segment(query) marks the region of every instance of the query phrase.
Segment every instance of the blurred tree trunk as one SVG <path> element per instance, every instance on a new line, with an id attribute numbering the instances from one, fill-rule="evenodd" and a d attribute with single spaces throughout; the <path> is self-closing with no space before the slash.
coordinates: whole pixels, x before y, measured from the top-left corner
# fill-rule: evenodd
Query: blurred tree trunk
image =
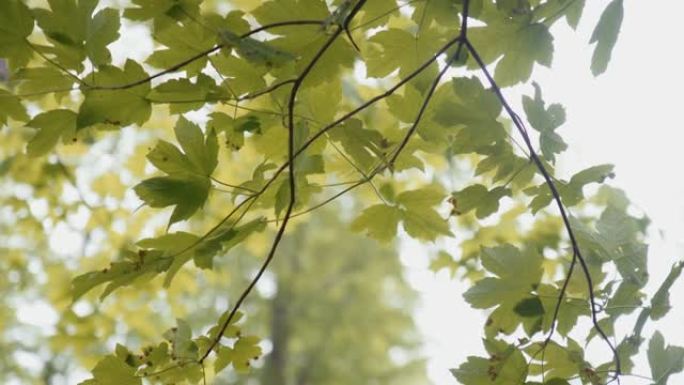
<path id="1" fill-rule="evenodd" d="M 286 373 L 287 357 L 287 350 L 289 326 L 288 313 L 288 295 L 285 287 L 277 287 L 277 293 L 271 304 L 271 333 L 272 351 L 268 356 L 263 376 L 263 385 L 287 385 Z"/>

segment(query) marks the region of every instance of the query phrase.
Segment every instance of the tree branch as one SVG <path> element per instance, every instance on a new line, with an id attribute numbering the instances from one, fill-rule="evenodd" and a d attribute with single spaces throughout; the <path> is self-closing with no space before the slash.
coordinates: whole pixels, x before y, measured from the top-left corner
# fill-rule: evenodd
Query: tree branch
<path id="1" fill-rule="evenodd" d="M 530 157 L 543 177 L 549 189 L 558 208 L 572 247 L 573 253 L 572 261 L 563 285 L 559 294 L 552 322 L 552 328 L 544 343 L 544 349 L 553 336 L 559 311 L 575 266 L 579 262 L 587 283 L 590 302 L 592 323 L 601 337 L 613 353 L 616 370 L 615 379 L 621 374 L 621 362 L 616 349 L 598 322 L 597 316 L 595 296 L 593 289 L 593 280 L 585 259 L 582 254 L 567 213 L 555 183 L 536 152 L 522 121 L 504 97 L 500 88 L 491 75 L 475 47 L 466 38 L 465 43 L 470 53 L 484 74 L 497 97 L 522 137 L 529 152 Z"/>
<path id="2" fill-rule="evenodd" d="M 295 140 L 294 107 L 298 91 L 306 78 L 311 71 L 341 33 L 342 29 L 338 28 L 335 32 L 318 51 L 294 82 L 289 98 L 288 109 L 288 161 L 290 197 L 282 223 L 277 231 L 268 254 L 262 265 L 255 276 L 248 285 L 242 292 L 232 308 L 227 318 L 220 327 L 219 331 L 205 352 L 197 362 L 203 364 L 204 360 L 210 355 L 212 351 L 219 343 L 225 331 L 246 298 L 263 275 L 274 257 L 278 247 L 286 229 L 296 202 L 296 190 L 295 167 L 294 159 L 295 157 Z M 353 17 L 352 13 L 349 17 Z"/>

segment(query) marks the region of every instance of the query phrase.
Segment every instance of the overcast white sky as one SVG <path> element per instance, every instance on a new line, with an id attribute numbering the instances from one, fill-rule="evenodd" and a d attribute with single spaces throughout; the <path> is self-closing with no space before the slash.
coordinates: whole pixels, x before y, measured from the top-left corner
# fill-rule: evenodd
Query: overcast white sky
<path id="1" fill-rule="evenodd" d="M 681 95 L 684 84 L 684 55 L 682 41 L 684 37 L 684 2 L 677 0 L 625 0 L 625 16 L 619 40 L 607 72 L 598 78 L 593 77 L 589 69 L 592 48 L 587 44 L 593 28 L 608 0 L 589 0 L 582 23 L 576 32 L 563 25 L 554 30 L 556 48 L 552 70 L 540 69 L 532 76 L 542 85 L 545 101 L 562 103 L 568 112 L 568 121 L 559 131 L 571 147 L 561 160 L 561 168 L 571 173 L 592 165 L 604 163 L 615 163 L 617 177 L 609 183 L 624 189 L 635 204 L 653 220 L 649 268 L 653 285 L 658 285 L 667 274 L 673 262 L 684 259 L 684 157 L 684 127 L 680 114 L 684 100 Z M 408 264 L 410 281 L 422 292 L 423 304 L 417 315 L 419 325 L 426 336 L 430 378 L 438 385 L 457 384 L 447 370 L 459 365 L 468 355 L 482 351 L 480 338 L 484 313 L 469 308 L 461 296 L 466 288 L 441 273 L 436 277 L 427 270 L 418 246 L 408 242 L 402 250 L 402 259 Z M 671 301 L 676 305 L 666 318 L 657 322 L 654 326 L 665 334 L 667 343 L 684 346 L 684 282 L 679 281 L 672 290 Z M 636 373 L 651 376 L 645 359 L 637 363 Z M 642 379 L 622 378 L 623 385 L 650 383 Z M 684 375 L 670 377 L 670 384 L 684 383 Z M 621 337 L 630 330 L 618 330 Z M 648 327 L 648 336 L 655 329 Z M 511 99 L 519 97 L 509 92 Z"/>

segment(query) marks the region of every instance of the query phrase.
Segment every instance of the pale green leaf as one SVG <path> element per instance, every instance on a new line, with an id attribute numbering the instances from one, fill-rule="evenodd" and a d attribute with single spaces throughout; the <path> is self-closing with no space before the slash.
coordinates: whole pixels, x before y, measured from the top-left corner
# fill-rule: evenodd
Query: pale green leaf
<path id="1" fill-rule="evenodd" d="M 211 183 L 206 177 L 194 177 L 190 176 L 182 177 L 169 177 L 155 177 L 145 180 L 134 187 L 134 190 L 140 199 L 144 201 L 148 206 L 155 208 L 161 208 L 171 206 L 175 206 L 169 221 L 169 226 L 176 222 L 188 219 L 200 208 L 201 208 L 207 199 Z"/>
<path id="2" fill-rule="evenodd" d="M 27 63 L 33 54 L 33 50 L 26 44 L 25 39 L 32 33 L 34 26 L 34 20 L 31 12 L 23 0 L 4 0 L 0 2 L 0 58 L 9 58 L 11 65 L 22 66 Z"/>
<path id="3" fill-rule="evenodd" d="M 378 204 L 367 208 L 352 222 L 351 226 L 352 230 L 359 232 L 363 232 L 380 241 L 387 242 L 391 241 L 396 236 L 397 226 L 401 216 L 401 211 L 395 207 L 382 204 Z"/>
<path id="4" fill-rule="evenodd" d="M 98 362 L 92 371 L 94 378 L 90 384 L 96 385 L 141 385 L 143 380 L 135 375 L 135 368 L 129 366 L 122 360 L 112 355 L 108 355 Z"/>
<path id="5" fill-rule="evenodd" d="M 76 130 L 76 120 L 77 114 L 70 110 L 59 109 L 46 112 L 38 115 L 25 125 L 35 128 L 39 130 L 27 144 L 27 154 L 30 156 L 41 156 L 46 154 L 54 148 L 60 138 L 66 143 L 75 140 Z"/>
<path id="6" fill-rule="evenodd" d="M 684 368 L 684 348 L 676 346 L 670 345 L 666 347 L 664 338 L 660 332 L 656 331 L 650 340 L 647 353 L 648 357 L 648 361 L 651 369 L 651 376 L 654 381 L 654 385 L 666 385 L 670 375 L 681 372 Z"/>
<path id="7" fill-rule="evenodd" d="M 99 123 L 106 123 L 121 126 L 129 125 L 134 123 L 141 125 L 149 119 L 151 112 L 150 102 L 146 98 L 150 88 L 149 82 L 131 88 L 119 90 L 84 90 L 85 99 L 81 105 L 78 114 L 77 125 L 79 129 Z M 148 76 L 137 62 L 128 59 L 123 69 L 107 65 L 101 66 L 98 71 L 86 77 L 86 81 L 93 86 L 108 87 L 117 87 L 144 79 Z"/>
<path id="8" fill-rule="evenodd" d="M 604 10 L 591 36 L 590 43 L 596 43 L 591 66 L 592 73 L 596 76 L 602 74 L 606 70 L 612 54 L 613 49 L 617 41 L 623 18 L 624 11 L 623 4 L 623 0 L 612 0 Z"/>
<path id="9" fill-rule="evenodd" d="M 505 196 L 511 196 L 511 190 L 503 187 L 498 187 L 488 190 L 484 185 L 476 184 L 467 187 L 460 191 L 452 194 L 454 199 L 453 204 L 455 210 L 457 214 L 465 214 L 472 210 L 476 210 L 476 216 L 481 219 L 485 218 L 492 214 L 497 212 L 499 208 L 499 200 Z"/>
<path id="10" fill-rule="evenodd" d="M 10 118 L 20 121 L 25 121 L 30 120 L 25 108 L 19 98 L 0 88 L 0 127 L 7 123 L 7 119 Z"/>

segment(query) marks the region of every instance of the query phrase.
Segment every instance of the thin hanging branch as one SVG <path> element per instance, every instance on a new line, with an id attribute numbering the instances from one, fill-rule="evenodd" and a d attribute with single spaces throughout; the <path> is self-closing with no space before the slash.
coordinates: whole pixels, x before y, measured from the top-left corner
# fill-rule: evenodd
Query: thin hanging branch
<path id="1" fill-rule="evenodd" d="M 233 306 L 228 316 L 219 329 L 219 331 L 205 352 L 197 362 L 201 365 L 219 343 L 225 331 L 232 321 L 244 301 L 264 274 L 274 257 L 291 217 L 296 201 L 295 150 L 295 137 L 294 108 L 298 91 L 305 80 L 315 66 L 340 35 L 343 29 L 338 27 L 325 43 L 317 52 L 308 64 L 294 82 L 289 98 L 287 119 L 288 119 L 288 166 L 290 197 L 282 223 L 278 229 L 266 258 L 255 276 L 248 285 L 242 292 Z M 348 18 L 353 18 L 366 0 L 362 0 L 351 12 Z"/>
<path id="2" fill-rule="evenodd" d="M 468 39 L 464 39 L 466 46 L 471 55 L 478 65 L 487 79 L 491 87 L 522 137 L 529 152 L 530 157 L 543 177 L 549 189 L 558 208 L 572 247 L 573 254 L 570 266 L 559 294 L 552 321 L 552 328 L 543 345 L 544 349 L 548 345 L 554 333 L 560 308 L 575 267 L 578 261 L 581 267 L 587 283 L 591 310 L 591 315 L 593 326 L 612 352 L 615 364 L 615 374 L 614 379 L 618 379 L 621 372 L 621 362 L 616 348 L 598 322 L 595 294 L 593 290 L 593 280 L 585 259 L 582 253 L 569 220 L 566 210 L 554 181 L 542 162 L 532 144 L 531 140 L 523 123 L 507 101 L 498 85 L 490 73 L 478 52 Z"/>
<path id="3" fill-rule="evenodd" d="M 464 46 L 467 40 L 468 21 L 469 9 L 469 0 L 465 0 L 463 7 L 463 16 L 460 28 L 459 36 L 456 39 L 458 43 L 456 51 L 446 62 L 443 69 L 438 74 L 432 82 L 430 87 L 418 112 L 413 124 L 395 152 L 390 159 L 389 164 L 392 168 L 399 155 L 405 147 L 412 136 L 415 132 L 420 122 L 435 91 L 442 78 L 450 67 L 453 62 L 459 59 Z"/>

